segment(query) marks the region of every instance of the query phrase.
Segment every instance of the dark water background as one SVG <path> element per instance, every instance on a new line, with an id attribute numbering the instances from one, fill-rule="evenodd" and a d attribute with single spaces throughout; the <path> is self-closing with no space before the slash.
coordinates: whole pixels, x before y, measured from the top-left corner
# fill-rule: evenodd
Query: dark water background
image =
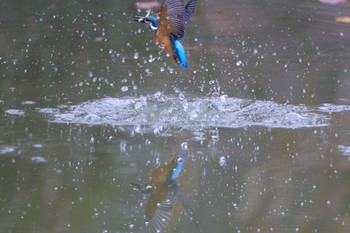
<path id="1" fill-rule="evenodd" d="M 350 24 L 336 21 L 336 17 L 350 17 L 350 3 L 330 5 L 316 1 L 254 0 L 234 0 L 199 1 L 183 42 L 188 54 L 189 69 L 184 70 L 156 46 L 148 29 L 132 21 L 134 15 L 144 15 L 146 11 L 138 12 L 134 6 L 136 1 L 4 1 L 0 3 L 0 232 L 12 233 L 37 232 L 143 232 L 145 198 L 130 188 L 129 182 L 147 183 L 153 168 L 168 161 L 180 152 L 182 142 L 188 142 L 188 157 L 178 180 L 181 191 L 192 204 L 199 228 L 203 232 L 350 232 Z M 195 223 L 189 219 L 181 205 L 177 205 L 168 232 L 196 232 Z"/>

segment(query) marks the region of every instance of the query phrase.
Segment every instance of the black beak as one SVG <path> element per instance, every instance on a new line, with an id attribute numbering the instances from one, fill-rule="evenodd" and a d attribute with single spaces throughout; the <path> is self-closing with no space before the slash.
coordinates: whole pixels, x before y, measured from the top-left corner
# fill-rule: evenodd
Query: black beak
<path id="1" fill-rule="evenodd" d="M 145 17 L 141 16 L 135 16 L 133 21 L 138 22 L 145 23 Z"/>

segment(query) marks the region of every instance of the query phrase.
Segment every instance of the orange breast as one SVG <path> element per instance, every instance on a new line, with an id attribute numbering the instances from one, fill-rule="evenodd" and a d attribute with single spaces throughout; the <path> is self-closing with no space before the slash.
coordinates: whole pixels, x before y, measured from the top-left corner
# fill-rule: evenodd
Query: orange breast
<path id="1" fill-rule="evenodd" d="M 164 47 L 165 51 L 171 55 L 175 61 L 176 62 L 178 63 L 178 59 L 176 55 L 175 56 L 174 51 L 172 47 L 172 43 L 168 36 L 162 34 L 162 33 L 158 33 L 155 35 L 155 39 L 160 46 Z"/>

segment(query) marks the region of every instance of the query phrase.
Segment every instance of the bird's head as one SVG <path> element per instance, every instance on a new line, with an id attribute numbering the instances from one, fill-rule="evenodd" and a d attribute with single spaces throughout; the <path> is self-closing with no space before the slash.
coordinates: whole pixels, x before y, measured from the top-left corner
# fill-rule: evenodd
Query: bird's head
<path id="1" fill-rule="evenodd" d="M 149 11 L 148 14 L 145 16 L 135 16 L 134 21 L 142 23 L 144 23 L 152 30 L 154 34 L 156 34 L 158 29 L 158 23 L 156 17 L 150 16 L 149 15 Z"/>
<path id="2" fill-rule="evenodd" d="M 145 195 L 150 195 L 152 193 L 152 189 L 153 189 L 152 185 L 149 183 L 146 184 L 141 186 L 141 185 L 134 183 L 130 183 L 130 186 L 135 190 L 139 191 Z"/>

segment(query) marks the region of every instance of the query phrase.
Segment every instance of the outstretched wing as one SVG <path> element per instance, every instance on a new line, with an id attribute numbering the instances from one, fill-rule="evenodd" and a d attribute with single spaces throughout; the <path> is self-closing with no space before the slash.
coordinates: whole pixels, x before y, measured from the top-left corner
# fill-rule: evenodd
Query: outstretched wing
<path id="1" fill-rule="evenodd" d="M 197 0 L 190 0 L 185 7 L 184 24 L 184 29 L 185 31 L 189 23 L 190 18 L 192 14 L 195 10 Z"/>
<path id="2" fill-rule="evenodd" d="M 158 28 L 159 32 L 166 34 L 169 36 L 174 35 L 181 38 L 184 36 L 184 28 L 185 30 L 184 21 L 185 9 L 184 5 L 183 0 L 165 0 L 160 9 L 158 15 L 159 19 L 158 20 Z"/>
<path id="3" fill-rule="evenodd" d="M 148 223 L 146 226 L 146 233 L 165 232 L 170 222 L 173 215 L 173 210 L 175 205 L 177 201 L 178 191 L 178 187 L 175 182 L 171 187 L 164 188 L 158 187 L 155 191 L 151 196 L 146 206 L 146 216 Z"/>

